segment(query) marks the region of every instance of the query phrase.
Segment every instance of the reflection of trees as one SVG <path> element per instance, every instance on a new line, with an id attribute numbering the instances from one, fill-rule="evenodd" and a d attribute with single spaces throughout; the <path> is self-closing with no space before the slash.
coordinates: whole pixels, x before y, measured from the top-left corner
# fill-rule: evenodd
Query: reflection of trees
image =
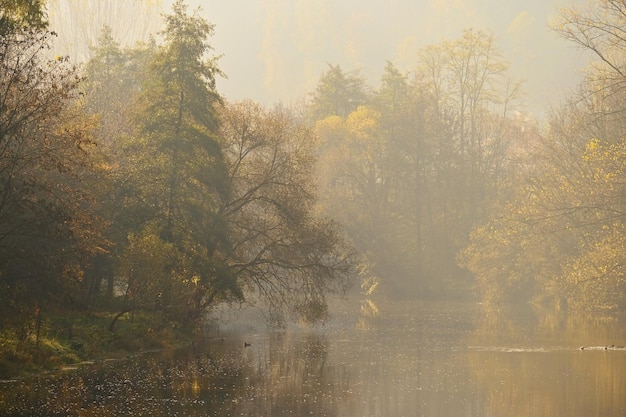
<path id="1" fill-rule="evenodd" d="M 468 356 L 469 378 L 475 381 L 479 391 L 476 395 L 484 400 L 484 408 L 491 415 L 514 415 L 518 416 L 553 415 L 622 416 L 626 390 L 626 383 L 623 378 L 624 358 L 621 352 L 607 352 L 603 351 L 581 352 L 576 349 L 580 345 L 607 345 L 623 334 L 617 321 L 595 320 L 575 314 L 557 315 L 553 312 L 520 315 L 520 312 L 486 309 L 469 344 L 477 349 Z"/>
<path id="2" fill-rule="evenodd" d="M 469 345 L 487 345 L 528 348 L 540 343 L 545 347 L 547 342 L 561 349 L 575 349 L 582 345 L 590 346 L 595 345 L 608 345 L 617 343 L 623 336 L 623 325 L 616 317 L 600 316 L 591 317 L 587 314 L 535 306 L 535 310 L 529 310 L 524 308 L 500 309 L 488 304 L 482 304 L 474 332 Z"/>
<path id="3" fill-rule="evenodd" d="M 468 406 L 473 400 L 471 389 L 466 373 L 465 356 L 458 353 L 458 339 L 467 333 L 469 313 L 449 312 L 458 306 L 451 305 L 441 310 L 441 304 L 410 301 L 395 301 L 391 304 L 382 300 L 377 300 L 378 315 L 373 316 L 361 315 L 351 334 L 352 339 L 337 342 L 331 360 L 335 363 L 344 363 L 350 383 L 349 388 L 354 402 L 347 401 L 341 405 L 340 415 L 393 416 L 434 416 L 443 415 L 458 416 L 467 415 Z"/>
<path id="4" fill-rule="evenodd" d="M 485 310 L 479 316 L 465 305 L 454 306 L 401 304 L 396 302 L 393 308 L 381 301 L 379 315 L 367 318 L 368 327 L 356 328 L 354 315 L 326 335 L 293 332 L 275 333 L 265 338 L 258 335 L 246 349 L 240 339 L 210 342 L 205 349 L 149 354 L 123 361 L 97 364 L 87 369 L 15 384 L 8 390 L 0 383 L 0 415 L 9 417 L 58 415 L 95 417 L 116 415 L 187 416 L 228 415 L 259 416 L 313 415 L 318 416 L 436 416 L 440 415 L 461 416 L 621 416 L 626 402 L 626 382 L 623 377 L 626 361 L 623 351 L 577 351 L 577 344 L 624 344 L 625 330 L 616 322 L 603 322 L 571 314 L 560 318 L 538 315 L 521 316 L 518 312 Z M 501 348 L 533 348 L 525 352 L 507 351 Z"/>
<path id="5" fill-rule="evenodd" d="M 623 357 L 604 352 L 589 355 L 588 352 L 577 352 L 573 350 L 566 352 L 507 353 L 503 352 L 477 352 L 470 356 L 470 369 L 480 388 L 479 396 L 484 399 L 486 409 L 490 410 L 490 415 L 514 415 L 518 416 L 553 415 L 572 416 L 576 415 L 595 416 L 618 416 L 623 412 L 624 395 L 626 388 L 623 377 Z M 605 355 L 599 359 L 597 355 Z"/>
<path id="6" fill-rule="evenodd" d="M 305 335 L 284 333 L 275 333 L 271 335 L 267 351 L 259 353 L 257 357 L 249 362 L 249 385 L 246 391 L 247 398 L 255 398 L 255 401 L 245 401 L 240 410 L 243 415 L 266 415 L 270 416 L 297 415 L 317 415 L 332 416 L 337 415 L 337 405 L 341 401 L 347 379 L 346 375 L 341 370 L 327 364 L 328 350 L 328 342 L 325 336 L 314 334 Z"/>
<path id="7" fill-rule="evenodd" d="M 96 417 L 129 415 L 170 416 L 176 415 L 205 416 L 237 406 L 233 399 L 243 398 L 243 378 L 239 352 L 230 345 L 228 351 L 223 347 L 218 359 L 213 359 L 205 352 L 198 352 L 159 354 L 148 354 L 135 358 L 118 362 L 104 363 L 82 370 L 72 371 L 65 374 L 36 379 L 16 386 L 15 390 L 1 390 L 0 395 L 0 414 L 7 417 L 63 415 Z"/>
<path id="8" fill-rule="evenodd" d="M 16 386 L 14 390 L 0 389 L 0 415 L 8 417 L 44 416 L 53 415 L 101 417 L 115 415 L 186 416 L 227 415 L 263 415 L 272 416 L 295 415 L 337 415 L 337 404 L 344 400 L 342 393 L 346 391 L 347 377 L 339 369 L 327 365 L 328 343 L 325 336 L 278 333 L 271 336 L 268 346 L 260 343 L 244 349 L 239 343 L 217 342 L 208 346 L 206 350 L 196 350 L 147 354 L 124 361 L 101 363 L 88 368 L 36 379 Z"/>

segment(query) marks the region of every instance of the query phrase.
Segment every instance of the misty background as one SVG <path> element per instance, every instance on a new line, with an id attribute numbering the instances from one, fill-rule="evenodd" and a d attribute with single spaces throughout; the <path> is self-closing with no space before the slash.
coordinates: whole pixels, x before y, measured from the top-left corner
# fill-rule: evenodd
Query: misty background
<path id="1" fill-rule="evenodd" d="M 18 417 L 47 414 L 116 415 L 463 415 L 621 417 L 626 409 L 626 52 L 626 0 L 578 2 L 396 1 L 265 1 L 205 2 L 185 0 L 0 0 L 0 351 L 0 415 Z"/>
<path id="2" fill-rule="evenodd" d="M 222 55 L 219 63 L 228 79 L 218 79 L 218 90 L 229 100 L 251 99 L 264 105 L 289 104 L 300 101 L 313 91 L 320 76 L 331 65 L 338 65 L 347 72 L 357 71 L 372 85 L 377 85 L 387 61 L 392 62 L 400 71 L 411 72 L 417 64 L 417 52 L 423 47 L 459 37 L 464 29 L 473 28 L 492 32 L 500 49 L 511 65 L 509 75 L 515 79 L 524 80 L 525 110 L 541 118 L 551 106 L 558 105 L 561 99 L 580 79 L 580 72 L 587 62 L 581 52 L 551 31 L 549 25 L 560 8 L 581 5 L 583 1 L 461 0 L 367 0 L 361 2 L 318 0 L 251 0 L 221 1 L 189 0 L 190 11 L 201 7 L 200 15 L 215 25 L 215 34 L 212 39 L 215 55 Z M 161 13 L 170 11 L 172 2 L 168 0 L 98 1 L 52 0 L 50 4 L 51 27 L 60 34 L 54 52 L 63 55 L 69 54 L 73 60 L 84 61 L 89 57 L 89 44 L 94 45 L 103 24 L 111 25 L 114 37 L 124 46 L 130 46 L 137 41 L 146 39 L 161 28 Z"/>

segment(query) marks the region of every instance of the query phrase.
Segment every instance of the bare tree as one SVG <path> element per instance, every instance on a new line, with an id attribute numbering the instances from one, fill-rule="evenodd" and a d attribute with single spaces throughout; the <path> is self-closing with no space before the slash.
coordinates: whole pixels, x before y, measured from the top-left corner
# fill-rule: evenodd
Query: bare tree
<path id="1" fill-rule="evenodd" d="M 314 209 L 313 166 L 314 137 L 311 131 L 299 124 L 288 114 L 278 111 L 267 111 L 251 101 L 225 105 L 222 111 L 222 134 L 225 154 L 229 168 L 231 197 L 219 210 L 227 219 L 231 237 L 232 252 L 226 264 L 246 291 L 249 301 L 258 300 L 269 306 L 270 318 L 278 322 L 283 320 L 285 313 L 310 321 L 322 320 L 327 314 L 326 293 L 334 291 L 342 291 L 348 285 L 351 274 L 350 253 L 334 224 L 315 215 Z"/>

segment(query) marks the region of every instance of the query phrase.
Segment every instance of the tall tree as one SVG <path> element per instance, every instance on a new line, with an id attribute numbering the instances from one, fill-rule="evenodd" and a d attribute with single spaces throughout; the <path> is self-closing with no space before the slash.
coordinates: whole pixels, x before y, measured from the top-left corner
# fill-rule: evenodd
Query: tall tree
<path id="1" fill-rule="evenodd" d="M 329 65 L 329 69 L 321 75 L 315 91 L 312 95 L 312 99 L 309 108 L 309 117 L 314 122 L 322 119 L 328 116 L 335 115 L 345 117 L 359 106 L 367 103 L 368 99 L 368 93 L 365 81 L 357 72 L 349 73 L 344 72 L 339 65 Z"/>
<path id="2" fill-rule="evenodd" d="M 0 278 L 2 306 L 9 311 L 2 316 L 22 320 L 33 314 L 36 305 L 61 305 L 73 300 L 74 293 L 88 259 L 99 249 L 101 224 L 93 214 L 92 197 L 87 184 L 94 174 L 90 160 L 93 149 L 90 133 L 92 126 L 89 120 L 83 117 L 77 104 L 79 78 L 64 58 L 46 62 L 44 55 L 49 45 L 51 33 L 30 28 L 17 30 L 0 38 L 0 117 Z"/>
<path id="3" fill-rule="evenodd" d="M 346 227 L 359 248 L 367 253 L 374 267 L 389 285 L 396 280 L 400 293 L 410 288 L 419 291 L 445 291 L 461 274 L 454 262 L 455 254 L 467 241 L 470 230 L 486 218 L 499 191 L 499 182 L 513 145 L 512 137 L 519 132 L 513 109 L 519 94 L 519 84 L 506 80 L 508 65 L 497 47 L 493 34 L 466 29 L 461 37 L 424 48 L 418 56 L 418 66 L 411 77 L 398 71 L 391 63 L 387 63 L 379 89 L 372 95 L 366 88 L 348 80 L 338 67 L 333 67 L 321 77 L 309 111 L 318 118 L 316 129 L 322 140 L 319 147 L 323 202 L 328 214 L 335 217 Z M 362 95 L 345 93 L 360 90 Z"/>
<path id="4" fill-rule="evenodd" d="M 226 105 L 222 112 L 222 133 L 226 158 L 228 163 L 231 194 L 219 211 L 228 220 L 232 250 L 226 263 L 250 302 L 257 302 L 269 307 L 270 319 L 281 323 L 287 315 L 307 321 L 315 321 L 325 318 L 327 311 L 326 295 L 330 292 L 344 290 L 348 284 L 352 268 L 349 249 L 341 237 L 335 224 L 317 215 L 315 211 L 314 164 L 315 139 L 312 132 L 284 111 L 267 111 L 251 101 Z"/>
<path id="5" fill-rule="evenodd" d="M 493 140 L 502 139 L 501 135 L 493 136 L 493 132 L 487 129 L 486 119 L 492 118 L 494 113 L 500 116 L 500 120 L 504 121 L 509 114 L 513 95 L 518 92 L 518 88 L 509 88 L 506 79 L 507 64 L 496 45 L 493 35 L 480 31 L 466 30 L 462 37 L 455 40 L 443 42 L 436 53 L 442 54 L 433 62 L 443 66 L 439 68 L 429 68 L 429 63 L 423 68 L 427 71 L 421 76 L 430 78 L 432 85 L 430 90 L 436 92 L 437 106 L 441 114 L 450 114 L 454 125 L 453 136 L 442 139 L 451 142 L 446 146 L 451 146 L 453 166 L 457 173 L 450 172 L 446 175 L 456 175 L 455 179 L 449 178 L 458 188 L 452 191 L 463 199 L 456 204 L 456 209 L 463 224 L 457 226 L 466 231 L 475 221 L 480 221 L 489 205 L 489 189 L 493 182 L 492 171 L 487 162 L 487 155 L 491 148 L 500 146 Z M 498 157 L 504 157 L 504 153 L 500 152 Z"/>
<path id="6" fill-rule="evenodd" d="M 132 135 L 133 127 L 132 109 L 139 95 L 141 87 L 150 58 L 155 52 L 155 44 L 137 44 L 133 49 L 123 50 L 113 37 L 111 28 L 104 26 L 97 44 L 93 49 L 93 57 L 84 67 L 85 80 L 82 84 L 82 102 L 84 111 L 97 121 L 94 138 L 104 158 L 102 162 L 106 174 L 93 188 L 99 197 L 101 215 L 109 219 L 106 235 L 112 246 L 112 250 L 100 254 L 93 262 L 92 268 L 86 273 L 83 285 L 89 302 L 94 302 L 100 294 L 102 283 L 106 281 L 106 294 L 109 299 L 113 296 L 114 284 L 114 267 L 117 249 L 124 250 L 128 231 L 137 221 L 137 215 L 132 215 L 125 209 L 121 197 L 127 190 L 123 187 L 113 187 L 114 176 L 123 166 L 122 144 Z"/>
<path id="7" fill-rule="evenodd" d="M 165 17 L 164 45 L 158 47 L 148 68 L 149 72 L 137 101 L 136 130 L 124 146 L 128 158 L 121 162 L 117 185 L 123 192 L 119 200 L 130 202 L 126 205 L 137 222 L 131 232 L 144 238 L 132 240 L 136 249 L 143 242 L 155 242 L 147 236 L 153 234 L 165 244 L 172 244 L 179 254 L 175 261 L 161 259 L 164 281 L 150 285 L 161 309 L 167 317 L 193 321 L 201 317 L 205 309 L 221 294 L 237 293 L 220 261 L 220 253 L 228 250 L 227 236 L 217 209 L 228 194 L 228 176 L 220 145 L 216 138 L 218 123 L 215 106 L 221 100 L 215 88 L 215 77 L 221 74 L 215 57 L 208 57 L 212 49 L 209 40 L 214 27 L 195 13 L 189 16 L 184 1 L 175 1 L 172 14 Z M 176 294 L 182 291 L 190 302 L 186 305 L 178 305 Z M 132 262 L 126 262 L 125 276 L 129 278 L 134 267 Z"/>
<path id="8" fill-rule="evenodd" d="M 587 82 L 595 84 L 594 88 L 589 92 L 605 100 L 611 96 L 623 101 L 623 93 L 626 83 L 626 65 L 624 61 L 624 27 L 626 19 L 626 2 L 622 0 L 603 0 L 591 3 L 582 10 L 571 8 L 562 8 L 552 27 L 560 36 L 586 51 L 591 53 L 595 60 L 591 65 L 587 74 Z"/>
<path id="9" fill-rule="evenodd" d="M 515 191 L 503 204 L 501 215 L 491 219 L 487 226 L 476 229 L 470 245 L 460 257 L 477 276 L 483 293 L 487 299 L 510 301 L 542 300 L 565 312 L 565 307 L 598 312 L 624 311 L 626 290 L 624 246 L 624 223 L 626 219 L 626 204 L 624 186 L 624 99 L 625 44 L 623 36 L 625 2 L 608 0 L 595 3 L 583 11 L 564 9 L 555 28 L 561 35 L 592 53 L 597 59 L 589 68 L 579 93 L 569 98 L 567 105 L 552 113 L 546 135 L 534 144 L 536 151 L 528 154 L 525 161 L 526 173 L 516 184 Z"/>
<path id="10" fill-rule="evenodd" d="M 86 79 L 83 87 L 85 95 L 84 101 L 86 111 L 99 117 L 99 124 L 97 134 L 100 145 L 111 147 L 110 152 L 115 152 L 114 140 L 123 134 L 128 134 L 130 122 L 128 109 L 132 107 L 132 102 L 138 94 L 141 78 L 138 66 L 144 69 L 148 62 L 146 58 L 140 60 L 142 53 L 145 57 L 151 52 L 145 53 L 148 48 L 142 49 L 139 45 L 132 50 L 123 51 L 118 42 L 114 39 L 111 27 L 103 26 L 97 45 L 93 48 L 93 56 L 85 66 L 84 72 Z"/>
<path id="11" fill-rule="evenodd" d="M 423 224 L 428 225 L 428 242 L 424 246 L 429 253 L 427 257 L 436 261 L 432 265 L 452 265 L 455 254 L 467 241 L 470 230 L 488 216 L 499 191 L 499 179 L 503 174 L 500 167 L 509 157 L 515 145 L 511 140 L 511 128 L 515 126 L 513 109 L 519 94 L 519 83 L 507 81 L 508 65 L 497 46 L 493 35 L 480 31 L 466 30 L 461 37 L 424 48 L 419 55 L 419 64 L 415 73 L 414 88 L 421 93 L 421 113 L 427 128 L 422 130 L 420 163 L 425 174 L 427 209 L 423 211 Z M 446 275 L 462 276 L 458 271 L 446 271 Z"/>
<path id="12" fill-rule="evenodd" d="M 321 139 L 318 150 L 320 156 L 318 165 L 320 186 L 320 204 L 325 214 L 337 220 L 345 229 L 357 248 L 369 258 L 374 270 L 380 273 L 391 267 L 388 250 L 392 239 L 389 229 L 393 221 L 393 207 L 389 193 L 390 187 L 390 169 L 388 165 L 389 144 L 387 138 L 383 136 L 380 127 L 380 113 L 370 107 L 360 106 L 346 117 L 332 116 L 319 121 L 316 126 L 316 133 Z"/>

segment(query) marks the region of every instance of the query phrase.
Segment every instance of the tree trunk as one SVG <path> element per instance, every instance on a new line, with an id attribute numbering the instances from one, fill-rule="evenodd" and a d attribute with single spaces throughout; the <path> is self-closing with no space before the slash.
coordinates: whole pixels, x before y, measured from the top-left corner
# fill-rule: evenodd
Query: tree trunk
<path id="1" fill-rule="evenodd" d="M 114 333 L 114 327 L 118 319 L 125 314 L 133 310 L 129 309 L 124 309 L 115 316 L 111 322 L 109 326 L 109 331 L 112 333 Z"/>

